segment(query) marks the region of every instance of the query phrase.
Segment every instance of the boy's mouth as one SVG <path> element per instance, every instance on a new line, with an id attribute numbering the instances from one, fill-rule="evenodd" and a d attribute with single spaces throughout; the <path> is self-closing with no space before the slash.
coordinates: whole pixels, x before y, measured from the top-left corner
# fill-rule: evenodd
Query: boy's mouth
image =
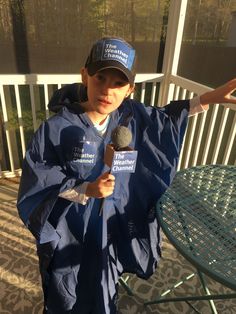
<path id="1" fill-rule="evenodd" d="M 102 98 L 98 98 L 98 101 L 103 104 L 107 105 L 111 105 L 112 103 L 112 102 L 106 99 Z"/>

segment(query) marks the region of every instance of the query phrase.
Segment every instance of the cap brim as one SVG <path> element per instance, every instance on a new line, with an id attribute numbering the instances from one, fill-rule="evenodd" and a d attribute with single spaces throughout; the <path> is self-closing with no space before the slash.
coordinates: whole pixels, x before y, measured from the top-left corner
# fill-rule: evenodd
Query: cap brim
<path id="1" fill-rule="evenodd" d="M 126 76 L 130 84 L 134 83 L 134 75 L 124 66 L 119 62 L 113 60 L 111 61 L 100 61 L 89 64 L 87 67 L 88 74 L 91 76 L 95 75 L 98 72 L 107 69 L 112 69 L 110 68 L 116 69 L 120 71 Z"/>

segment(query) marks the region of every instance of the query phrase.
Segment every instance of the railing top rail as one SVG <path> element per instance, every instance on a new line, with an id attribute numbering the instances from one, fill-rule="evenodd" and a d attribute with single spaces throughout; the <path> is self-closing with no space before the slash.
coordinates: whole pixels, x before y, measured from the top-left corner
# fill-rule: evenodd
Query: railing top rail
<path id="1" fill-rule="evenodd" d="M 0 84 L 5 85 L 24 84 L 22 85 L 33 84 L 58 84 L 63 83 L 65 84 L 73 82 L 81 82 L 81 75 L 79 74 L 4 74 L 0 75 Z"/>
<path id="2" fill-rule="evenodd" d="M 211 91 L 214 89 L 210 87 L 196 82 L 185 78 L 177 75 L 171 75 L 170 79 L 170 83 L 172 83 L 185 89 L 192 92 L 197 95 L 200 95 L 206 92 Z M 226 104 L 222 104 L 222 105 L 235 111 L 236 111 L 236 107 L 234 104 L 224 103 Z"/>
<path id="3" fill-rule="evenodd" d="M 79 74 L 1 74 L 0 77 L 0 83 L 1 85 L 28 84 L 68 84 L 72 82 L 81 82 L 81 75 Z M 136 77 L 135 81 L 136 83 L 147 82 L 161 82 L 164 76 L 164 74 L 160 73 L 145 73 L 141 74 L 137 74 Z"/>
<path id="4" fill-rule="evenodd" d="M 170 79 L 170 83 L 174 83 L 174 84 L 186 89 L 198 95 L 213 90 L 213 88 L 210 88 L 210 87 L 196 82 L 180 76 L 176 75 L 171 75 Z"/>
<path id="5" fill-rule="evenodd" d="M 135 79 L 135 83 L 140 83 L 145 81 L 146 82 L 161 82 L 163 80 L 164 76 L 164 74 L 162 73 L 142 73 L 137 74 Z"/>

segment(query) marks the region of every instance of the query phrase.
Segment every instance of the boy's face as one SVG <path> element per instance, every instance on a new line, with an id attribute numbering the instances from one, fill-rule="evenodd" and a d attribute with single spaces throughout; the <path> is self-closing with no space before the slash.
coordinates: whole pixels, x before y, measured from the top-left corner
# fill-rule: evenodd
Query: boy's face
<path id="1" fill-rule="evenodd" d="M 103 118 L 118 108 L 126 96 L 127 98 L 133 90 L 126 77 L 121 71 L 114 69 L 108 69 L 102 70 L 98 72 L 93 76 L 89 76 L 85 67 L 82 71 L 82 77 L 83 83 L 87 86 L 88 102 L 86 105 L 85 110 L 88 112 L 103 116 Z"/>

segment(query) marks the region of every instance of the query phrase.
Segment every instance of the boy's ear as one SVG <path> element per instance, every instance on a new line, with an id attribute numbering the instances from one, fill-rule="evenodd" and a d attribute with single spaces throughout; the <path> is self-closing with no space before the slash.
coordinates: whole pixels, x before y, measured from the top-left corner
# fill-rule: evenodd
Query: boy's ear
<path id="1" fill-rule="evenodd" d="M 130 96 L 133 91 L 134 93 L 135 88 L 135 84 L 134 84 L 131 86 L 130 87 L 126 95 L 126 98 Z"/>
<path id="2" fill-rule="evenodd" d="M 81 76 L 82 82 L 84 86 L 87 86 L 88 75 L 87 70 L 84 66 L 81 70 Z"/>

